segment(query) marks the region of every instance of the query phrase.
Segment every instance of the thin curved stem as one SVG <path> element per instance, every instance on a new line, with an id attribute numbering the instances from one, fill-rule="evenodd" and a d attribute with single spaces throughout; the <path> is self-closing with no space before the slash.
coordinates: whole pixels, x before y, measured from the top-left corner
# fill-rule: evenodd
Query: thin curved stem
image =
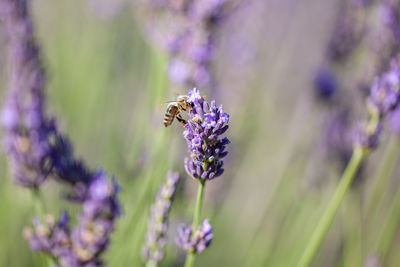
<path id="1" fill-rule="evenodd" d="M 33 209 L 34 213 L 38 215 L 41 218 L 43 218 L 45 214 L 45 210 L 46 210 L 43 198 L 41 192 L 39 188 L 34 188 L 30 191 L 32 192 L 32 197 Z"/>
<path id="2" fill-rule="evenodd" d="M 312 235 L 310 240 L 306 247 L 298 264 L 298 267 L 303 267 L 310 266 L 311 263 L 331 225 L 341 203 L 348 189 L 354 178 L 356 173 L 359 168 L 362 161 L 365 156 L 365 152 L 360 148 L 356 148 L 353 152 L 353 155 L 344 172 L 329 204 Z"/>
<path id="3" fill-rule="evenodd" d="M 199 224 L 200 217 L 202 204 L 203 200 L 204 190 L 205 184 L 205 180 L 200 180 L 200 183 L 198 188 L 197 199 L 195 209 L 192 226 L 193 232 L 192 234 L 194 234 Z M 194 265 L 195 258 L 196 254 L 195 252 L 188 252 L 187 255 L 184 267 L 193 267 Z"/>

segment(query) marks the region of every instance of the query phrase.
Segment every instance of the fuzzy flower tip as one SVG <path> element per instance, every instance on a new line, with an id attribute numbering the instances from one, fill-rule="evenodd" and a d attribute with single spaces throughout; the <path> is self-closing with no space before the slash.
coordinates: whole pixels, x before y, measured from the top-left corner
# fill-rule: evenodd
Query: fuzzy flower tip
<path id="1" fill-rule="evenodd" d="M 151 207 L 151 212 L 150 217 L 148 223 L 148 231 L 146 235 L 146 239 L 142 249 L 142 256 L 144 260 L 154 262 L 158 262 L 162 260 L 164 256 L 164 247 L 167 241 L 168 219 L 169 214 L 173 200 L 180 178 L 178 173 L 172 172 L 171 171 L 167 173 L 166 182 L 162 184 L 156 196 L 155 203 Z"/>
<path id="2" fill-rule="evenodd" d="M 198 254 L 203 252 L 211 243 L 213 239 L 213 229 L 208 220 L 209 219 L 205 219 L 193 235 L 193 231 L 192 226 L 186 226 L 184 225 L 179 227 L 178 230 L 177 244 L 186 251 L 193 252 Z"/>
<path id="3" fill-rule="evenodd" d="M 189 112 L 189 120 L 185 127 L 183 135 L 187 142 L 190 153 L 190 158 L 185 158 L 185 168 L 188 174 L 197 179 L 212 179 L 222 174 L 224 172 L 222 159 L 229 153 L 226 150 L 226 145 L 230 143 L 227 137 L 222 137 L 228 128 L 229 119 L 229 115 L 223 111 L 223 106 L 217 107 L 214 100 L 210 104 L 201 97 L 197 88 L 189 91 L 189 95 L 188 102 L 192 107 Z"/>

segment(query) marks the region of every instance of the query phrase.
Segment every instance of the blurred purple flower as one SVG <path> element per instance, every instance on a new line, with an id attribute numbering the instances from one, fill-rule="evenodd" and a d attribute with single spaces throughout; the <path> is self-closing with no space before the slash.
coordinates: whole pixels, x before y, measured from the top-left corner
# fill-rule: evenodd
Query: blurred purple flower
<path id="1" fill-rule="evenodd" d="M 52 148 L 51 141 L 56 133 L 54 120 L 45 117 L 44 110 L 44 95 L 42 89 L 46 81 L 45 72 L 42 66 L 39 48 L 35 42 L 33 34 L 33 27 L 26 1 L 1 0 L 0 5 L 0 15 L 8 43 L 9 83 L 9 93 L 1 114 L 1 122 L 5 130 L 3 143 L 10 159 L 15 179 L 20 185 L 27 187 L 38 187 L 48 176 L 52 168 Z"/>
<path id="2" fill-rule="evenodd" d="M 372 128 L 368 127 L 368 124 L 364 123 L 359 124 L 354 131 L 353 136 L 355 144 L 360 147 L 370 149 L 374 149 L 378 146 L 381 134 L 383 127 L 381 123 L 380 122 L 376 125 L 377 126 Z"/>
<path id="3" fill-rule="evenodd" d="M 100 256 L 107 247 L 109 242 L 109 236 L 114 227 L 114 222 L 121 212 L 117 198 L 118 186 L 114 179 L 111 183 L 103 172 L 92 172 L 74 154 L 69 140 L 58 131 L 54 119 L 45 116 L 45 101 L 44 90 L 46 79 L 39 48 L 34 39 L 33 27 L 29 12 L 27 0 L 0 0 L 0 17 L 3 22 L 7 40 L 8 60 L 10 71 L 9 93 L 1 113 L 1 122 L 5 129 L 4 144 L 9 155 L 15 179 L 23 186 L 30 187 L 38 187 L 50 175 L 74 186 L 75 194 L 72 199 L 82 204 L 83 209 L 78 221 L 78 225 L 70 231 L 68 225 L 68 217 L 65 212 L 57 223 L 52 216 L 46 216 L 43 224 L 38 218 L 34 220 L 33 230 L 25 230 L 25 236 L 34 250 L 47 252 L 59 261 L 62 266 L 101 266 Z"/>
<path id="4" fill-rule="evenodd" d="M 163 45 L 170 55 L 169 68 L 169 76 L 172 82 L 187 88 L 195 86 L 210 87 L 213 81 L 213 77 L 210 66 L 215 53 L 216 40 L 216 30 L 224 17 L 231 12 L 229 6 L 234 1 L 222 0 L 170 1 L 166 0 L 162 1 L 148 1 L 144 3 L 145 9 L 141 13 L 146 14 L 144 20 L 146 24 L 151 26 L 149 31 L 153 38 L 154 43 Z"/>
<path id="5" fill-rule="evenodd" d="M 54 216 L 47 214 L 44 218 L 43 222 L 38 218 L 34 218 L 33 223 L 33 229 L 25 228 L 23 232 L 24 237 L 29 241 L 30 245 L 33 250 L 38 251 L 45 252 L 55 256 L 59 256 L 63 251 L 71 249 L 71 244 L 69 236 L 69 230 L 68 226 L 69 220 L 67 213 L 63 212 L 58 221 L 55 220 Z"/>
<path id="6" fill-rule="evenodd" d="M 399 47 L 400 37 L 400 3 L 395 0 L 381 0 L 378 7 L 379 9 L 379 20 L 380 26 L 372 35 L 369 42 L 375 52 L 387 58 L 393 56 L 393 50 Z"/>
<path id="7" fill-rule="evenodd" d="M 389 114 L 388 119 L 389 127 L 391 131 L 397 134 L 400 134 L 400 107 L 398 107 Z"/>
<path id="8" fill-rule="evenodd" d="M 73 184 L 77 182 L 88 182 L 91 175 L 83 163 L 76 159 L 68 139 L 59 133 L 54 118 L 49 118 L 45 113 L 45 106 L 46 100 L 44 90 L 46 82 L 46 77 L 41 58 L 40 49 L 34 38 L 33 25 L 30 17 L 27 0 L 14 1 L 10 0 L 0 0 L 0 16 L 3 22 L 7 39 L 8 61 L 10 69 L 9 92 L 1 113 L 1 122 L 5 130 L 3 142 L 10 159 L 11 169 L 16 181 L 21 185 L 27 187 L 37 187 L 51 174 L 55 174 L 58 178 Z"/>
<path id="9" fill-rule="evenodd" d="M 110 233 L 114 230 L 116 218 L 120 216 L 121 211 L 117 196 L 119 188 L 115 180 L 109 181 L 105 173 L 100 171 L 95 173 L 87 191 L 87 195 L 82 204 L 82 211 L 79 217 L 78 225 L 71 230 L 71 239 L 73 250 L 80 262 L 87 264 L 91 263 L 95 266 L 99 266 L 101 262 L 99 255 L 106 250 L 110 242 Z"/>
<path id="10" fill-rule="evenodd" d="M 360 42 L 365 31 L 365 26 L 366 8 L 370 1 L 360 1 L 346 1 L 344 5 L 341 9 L 337 18 L 330 41 L 328 47 L 328 56 L 331 61 L 338 61 L 343 59 L 350 55 L 353 50 Z"/>
<path id="11" fill-rule="evenodd" d="M 67 213 L 63 213 L 58 222 L 55 222 L 54 217 L 50 215 L 45 216 L 45 223 L 41 223 L 39 219 L 34 219 L 33 230 L 29 229 L 24 229 L 24 235 L 29 241 L 31 248 L 36 251 L 45 252 L 49 254 L 54 258 L 58 260 L 61 266 L 102 266 L 101 254 L 107 249 L 110 241 L 110 233 L 114 230 L 115 220 L 120 214 L 120 207 L 117 199 L 118 187 L 115 181 L 110 182 L 107 177 L 103 172 L 98 172 L 94 176 L 89 188 L 87 189 L 85 198 L 82 203 L 83 208 L 78 221 L 78 225 L 71 230 L 69 226 L 69 218 Z"/>
<path id="12" fill-rule="evenodd" d="M 370 120 L 369 123 L 361 124 L 359 125 L 354 134 L 354 140 L 355 144 L 363 148 L 371 149 L 375 148 L 378 144 L 381 132 L 382 132 L 382 120 L 387 117 L 390 119 L 399 105 L 400 99 L 400 69 L 396 60 L 392 60 L 389 70 L 381 75 L 382 76 L 376 78 L 370 90 L 370 94 L 367 100 L 369 111 Z"/>
<path id="13" fill-rule="evenodd" d="M 328 100 L 332 98 L 338 88 L 338 83 L 337 78 L 333 72 L 333 71 L 323 66 L 318 69 L 314 81 L 314 87 L 316 91 L 317 96 L 321 98 L 322 99 Z"/>
<path id="14" fill-rule="evenodd" d="M 323 130 L 323 141 L 325 152 L 329 157 L 336 158 L 340 159 L 344 166 L 346 166 L 348 161 L 351 157 L 353 146 L 352 148 L 350 111 L 346 109 L 347 110 L 337 110 L 331 113 L 327 120 Z"/>
<path id="15" fill-rule="evenodd" d="M 201 97 L 197 88 L 194 89 L 189 91 L 188 103 L 193 106 L 189 112 L 189 120 L 185 127 L 183 135 L 187 142 L 190 153 L 190 158 L 185 158 L 185 168 L 188 174 L 197 179 L 212 179 L 219 176 L 223 173 L 224 169 L 222 168 L 223 164 L 222 159 L 229 153 L 225 150 L 230 141 L 225 137 L 220 137 L 225 133 L 228 128 L 229 119 L 229 115 L 223 111 L 222 104 L 219 108 L 213 100 L 210 105 Z"/>
<path id="16" fill-rule="evenodd" d="M 370 95 L 368 98 L 368 103 L 369 107 L 373 109 L 373 111 L 378 113 L 379 116 L 384 116 L 396 108 L 399 102 L 400 96 L 400 70 L 399 66 L 397 62 L 393 60 L 391 63 L 390 68 L 388 72 L 382 74 L 381 77 L 376 78 L 370 90 Z"/>
<path id="17" fill-rule="evenodd" d="M 193 235 L 193 231 L 192 226 L 183 225 L 178 228 L 178 232 L 177 243 L 180 247 L 186 251 L 197 253 L 202 253 L 211 243 L 213 239 L 213 227 L 209 224 L 209 220 L 205 219 L 195 232 Z"/>
<path id="18" fill-rule="evenodd" d="M 145 243 L 142 249 L 142 255 L 145 260 L 151 262 L 156 263 L 162 260 L 164 256 L 164 247 L 166 243 L 168 226 L 168 218 L 172 203 L 178 184 L 180 180 L 179 174 L 174 172 L 169 171 L 167 174 L 166 181 L 160 188 L 156 196 L 155 203 L 151 207 L 151 211 L 150 218 L 148 224 L 148 231 L 146 237 Z"/>

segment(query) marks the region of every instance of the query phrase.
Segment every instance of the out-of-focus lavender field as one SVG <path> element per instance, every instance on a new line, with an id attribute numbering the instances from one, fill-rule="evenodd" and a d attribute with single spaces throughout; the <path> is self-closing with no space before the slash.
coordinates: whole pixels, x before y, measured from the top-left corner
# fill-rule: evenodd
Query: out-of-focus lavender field
<path id="1" fill-rule="evenodd" d="M 100 254 L 106 266 L 154 266 L 142 258 L 142 247 L 146 239 L 151 206 L 168 170 L 179 172 L 181 178 L 170 211 L 165 255 L 157 266 L 184 266 L 186 252 L 177 245 L 177 227 L 183 223 L 191 224 L 195 208 L 198 181 L 190 178 L 185 169 L 184 158 L 190 156 L 194 161 L 193 148 L 189 153 L 182 126 L 175 120 L 169 128 L 162 125 L 168 102 L 196 86 L 207 101 L 215 100 L 229 116 L 229 128 L 224 134 L 231 142 L 225 147 L 229 154 L 223 158 L 224 174 L 206 181 L 200 221 L 208 217 L 213 229 L 213 240 L 209 247 L 196 256 L 195 266 L 323 266 L 364 267 L 399 266 L 400 232 L 399 128 L 400 70 L 390 65 L 400 51 L 400 0 L 226 0 L 222 15 L 205 28 L 211 32 L 212 56 L 204 62 L 211 78 L 205 83 L 194 79 L 182 84 L 175 80 L 188 66 L 176 69 L 170 67 L 180 55 L 179 47 L 175 52 L 167 41 L 181 27 L 186 28 L 188 22 L 179 17 L 182 6 L 196 3 L 200 6 L 219 2 L 214 0 L 28 0 L 32 12 L 35 40 L 40 45 L 48 80 L 45 88 L 47 113 L 55 116 L 58 129 L 68 136 L 74 148 L 74 153 L 91 169 L 103 168 L 110 177 L 115 176 L 120 188 L 118 195 L 121 208 L 108 247 Z M 27 226 L 32 228 L 32 219 L 37 213 L 31 189 L 19 186 L 15 181 L 7 150 L 2 148 L 0 154 L 0 266 L 51 266 L 40 253 L 32 251 L 22 231 Z M 70 213 L 72 225 L 80 222 L 80 205 L 65 200 L 65 196 L 72 190 L 55 179 L 47 178 L 40 188 L 46 212 L 58 216 L 64 209 Z M 5 107 L 10 84 L 9 55 L 7 34 L 13 36 L 4 28 L 6 17 L 3 11 L 0 26 L 0 104 Z M 347 187 L 340 182 L 347 177 L 342 175 L 358 148 L 362 150 L 362 162 L 357 165 Z M 381 108 L 390 88 L 396 93 L 389 108 Z M 374 78 L 389 70 L 393 71 L 378 82 Z M 23 0 L 0 0 L 0 10 L 6 2 L 27 2 Z M 311 240 L 319 238 L 314 250 L 309 248 Z M 189 30 L 195 31 L 202 25 L 194 23 Z M 1 127 L 0 136 L 7 136 L 7 129 Z M 372 85 L 382 91 L 369 93 Z M 324 233 L 317 224 L 327 226 Z M 73 267 L 98 265 L 64 265 Z M 369 120 L 368 127 L 359 123 Z"/>

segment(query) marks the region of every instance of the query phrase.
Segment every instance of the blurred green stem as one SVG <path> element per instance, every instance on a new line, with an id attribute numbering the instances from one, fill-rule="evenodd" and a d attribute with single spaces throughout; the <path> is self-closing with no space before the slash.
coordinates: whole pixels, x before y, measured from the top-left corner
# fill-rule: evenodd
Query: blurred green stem
<path id="1" fill-rule="evenodd" d="M 138 251 L 140 246 L 143 242 L 142 229 L 146 224 L 144 217 L 144 213 L 147 209 L 146 203 L 150 198 L 154 186 L 158 184 L 160 175 L 159 174 L 160 170 L 164 170 L 164 168 L 150 168 L 142 167 L 143 172 L 139 175 L 144 179 L 135 179 L 136 183 L 132 186 L 140 187 L 137 196 L 132 202 L 132 210 L 125 220 L 127 225 L 122 230 L 124 233 L 122 237 L 129 245 L 125 246 L 124 252 L 129 253 L 129 257 L 118 256 L 117 262 L 123 258 L 130 262 L 140 258 Z M 166 93 L 168 84 L 168 80 L 166 74 L 167 58 L 165 54 L 155 49 L 151 49 L 149 56 L 149 65 L 147 87 L 145 100 L 142 103 L 143 114 L 152 114 L 155 106 L 161 103 Z M 133 164 L 138 161 L 138 158 L 146 141 L 149 136 L 153 139 L 150 147 L 149 162 L 158 162 L 165 157 L 166 140 L 168 140 L 168 134 L 163 127 L 158 130 L 154 130 L 149 134 L 148 126 L 149 120 L 141 115 L 141 119 L 134 118 L 134 123 L 137 124 L 137 130 L 133 138 L 132 145 L 127 157 L 129 164 Z M 160 118 L 160 125 L 162 120 Z"/>
<path id="2" fill-rule="evenodd" d="M 43 218 L 45 214 L 45 206 L 42 195 L 40 189 L 35 187 L 31 190 L 32 194 L 33 209 L 34 213 L 38 215 L 41 218 Z"/>
<path id="3" fill-rule="evenodd" d="M 200 214 L 201 214 L 201 210 L 203 199 L 205 183 L 205 180 L 200 180 L 199 186 L 198 188 L 197 199 L 195 209 L 192 226 L 193 227 L 192 236 L 194 235 L 196 231 L 199 224 Z M 194 252 L 189 251 L 187 255 L 184 267 L 193 267 L 195 259 L 196 253 Z"/>
<path id="4" fill-rule="evenodd" d="M 299 262 L 298 267 L 305 267 L 310 265 L 323 240 L 331 225 L 341 203 L 348 189 L 354 178 L 356 173 L 359 168 L 362 161 L 365 156 L 365 151 L 361 148 L 355 148 L 352 156 L 343 174 L 331 200 L 329 204 L 312 235 L 310 240 L 306 247 L 302 256 Z"/>
<path id="5" fill-rule="evenodd" d="M 384 198 L 384 194 L 382 194 L 386 189 L 388 185 L 391 174 L 395 168 L 398 157 L 400 153 L 400 146 L 399 141 L 397 136 L 392 135 L 387 145 L 379 168 L 373 180 L 373 183 L 371 187 L 371 191 L 367 198 L 365 208 L 366 214 L 365 218 L 372 218 L 376 216 L 376 212 L 379 211 L 382 206 Z"/>
<path id="6" fill-rule="evenodd" d="M 389 249 L 399 224 L 400 216 L 400 186 L 397 191 L 385 222 L 384 222 L 381 233 L 378 243 L 377 247 L 377 251 L 378 251 L 382 261 L 383 262 Z"/>

